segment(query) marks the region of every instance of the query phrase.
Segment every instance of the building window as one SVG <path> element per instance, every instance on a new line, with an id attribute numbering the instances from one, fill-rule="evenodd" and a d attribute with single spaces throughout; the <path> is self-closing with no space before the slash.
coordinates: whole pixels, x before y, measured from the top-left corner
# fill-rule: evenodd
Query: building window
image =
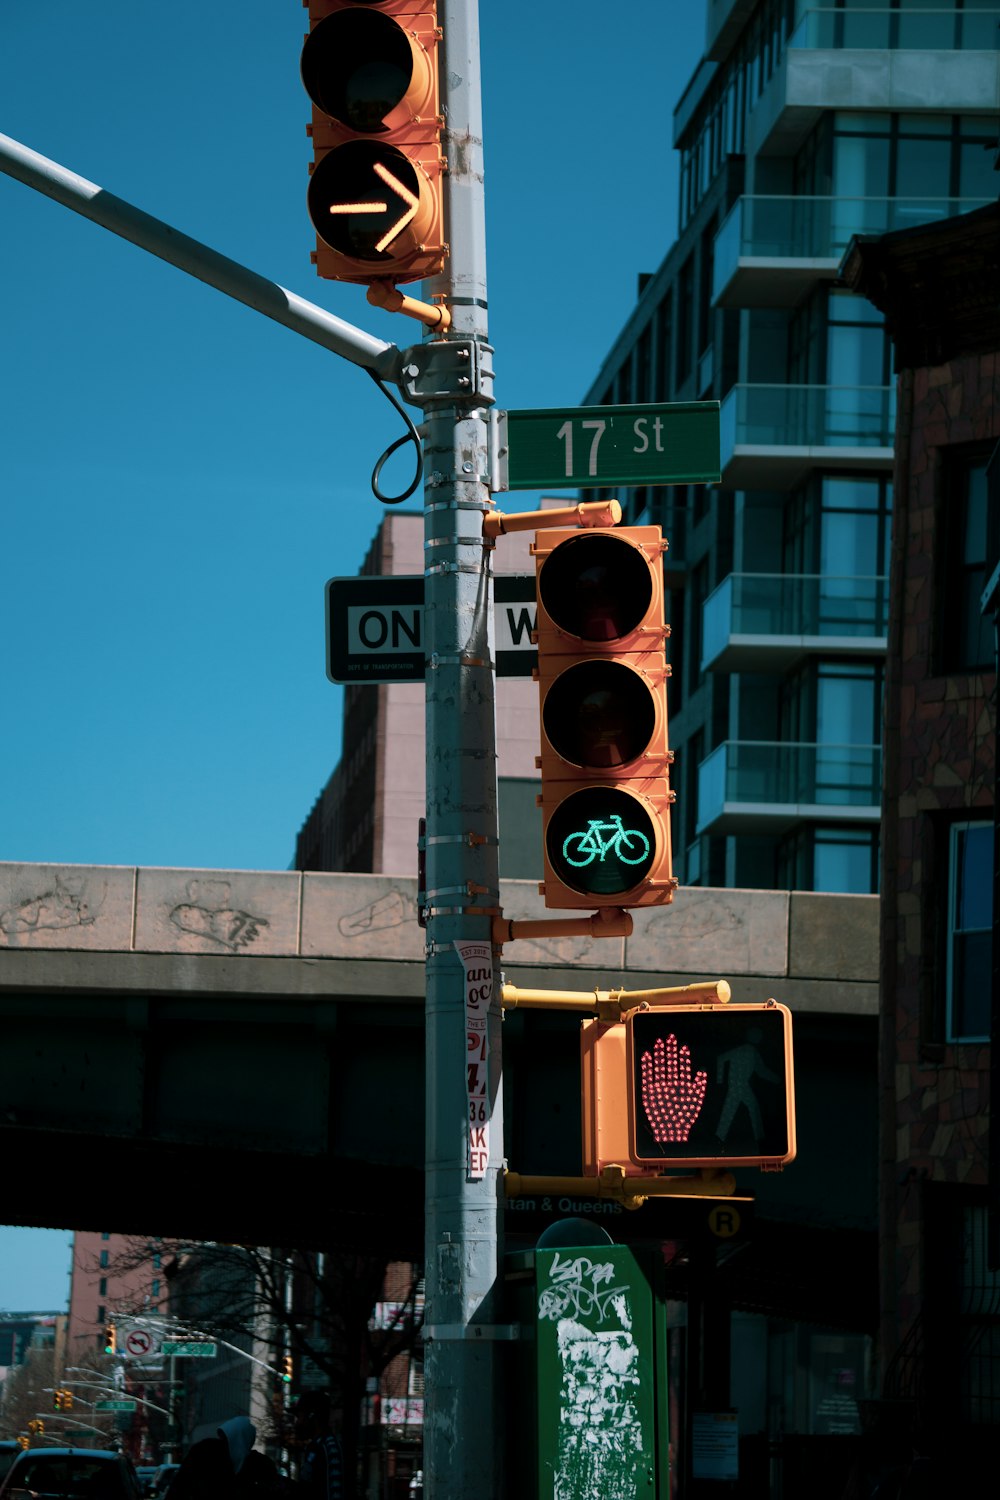
<path id="1" fill-rule="evenodd" d="M 878 827 L 816 826 L 804 824 L 784 837 L 778 845 L 776 863 L 777 888 L 843 894 L 876 894 L 878 889 L 879 832 Z"/>
<path id="2" fill-rule="evenodd" d="M 109 1254 L 108 1250 L 104 1249 L 100 1252 L 99 1262 L 101 1269 L 108 1267 L 109 1263 Z"/>
<path id="3" fill-rule="evenodd" d="M 960 1395 L 962 1414 L 967 1422 L 978 1425 L 996 1424 L 1000 1417 L 1000 1319 L 995 1315 L 1000 1302 L 1000 1275 L 989 1267 L 986 1208 L 967 1204 L 963 1210 L 963 1248 L 959 1315 L 961 1327 L 963 1357 L 961 1362 Z"/>
<path id="4" fill-rule="evenodd" d="M 107 1231 L 101 1234 L 101 1238 L 103 1241 L 107 1241 L 110 1239 L 110 1235 Z"/>
<path id="5" fill-rule="evenodd" d="M 101 1277 L 99 1283 L 99 1295 L 103 1297 L 107 1295 L 107 1278 Z"/>
<path id="6" fill-rule="evenodd" d="M 680 271 L 678 283 L 675 356 L 676 360 L 675 379 L 675 388 L 682 386 L 692 370 L 694 353 L 694 257 L 690 256 Z"/>
<path id="7" fill-rule="evenodd" d="M 953 824 L 949 832 L 947 945 L 946 966 L 946 1041 L 953 1042 L 989 1041 L 992 977 L 993 821 L 972 821 Z"/>
<path id="8" fill-rule="evenodd" d="M 814 834 L 812 890 L 818 892 L 854 894 L 872 894 L 878 892 L 878 830 L 870 828 L 861 829 L 845 827 L 817 827 Z"/>
<path id="9" fill-rule="evenodd" d="M 159 1279 L 153 1279 L 151 1287 L 151 1294 L 154 1299 L 158 1298 L 160 1290 L 160 1283 Z"/>
<path id="10" fill-rule="evenodd" d="M 942 671 L 948 674 L 992 669 L 995 664 L 995 643 L 992 617 L 981 614 L 980 599 L 986 580 L 987 528 L 988 509 L 986 472 L 990 451 L 966 449 L 946 453 L 943 490 L 944 505 L 941 520 L 943 543 L 940 554 L 944 565 L 938 587 Z"/>
<path id="11" fill-rule="evenodd" d="M 106 1317 L 106 1309 L 104 1305 L 99 1305 L 97 1309 L 97 1322 L 102 1325 L 104 1324 Z"/>

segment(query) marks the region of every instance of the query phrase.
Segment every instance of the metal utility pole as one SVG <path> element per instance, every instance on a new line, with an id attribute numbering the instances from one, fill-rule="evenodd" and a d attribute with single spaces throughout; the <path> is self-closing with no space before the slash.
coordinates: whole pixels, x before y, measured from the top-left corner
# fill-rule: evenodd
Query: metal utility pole
<path id="1" fill-rule="evenodd" d="M 444 32 L 440 81 L 447 169 L 443 180 L 449 253 L 443 272 L 424 287 L 452 311 L 447 337 L 421 347 L 434 392 L 424 399 L 426 711 L 426 1131 L 424 1484 L 428 1500 L 489 1500 L 502 1494 L 503 1419 L 498 1387 L 503 1328 L 498 1326 L 501 1258 L 499 1195 L 503 1144 L 499 978 L 491 938 L 491 920 L 499 905 L 495 701 L 492 655 L 492 583 L 482 521 L 490 505 L 487 456 L 487 412 L 492 399 L 492 350 L 488 347 L 482 124 L 477 0 L 439 0 L 439 20 Z M 470 1025 L 480 1024 L 489 1050 L 484 1096 L 469 1095 Z"/>

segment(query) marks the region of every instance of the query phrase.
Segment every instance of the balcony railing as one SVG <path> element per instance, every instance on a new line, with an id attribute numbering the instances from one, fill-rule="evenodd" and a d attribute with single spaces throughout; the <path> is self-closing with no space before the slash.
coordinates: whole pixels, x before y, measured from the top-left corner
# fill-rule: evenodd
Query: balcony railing
<path id="1" fill-rule="evenodd" d="M 747 671 L 788 669 L 797 659 L 816 649 L 872 654 L 885 651 L 888 622 L 888 578 L 873 576 L 842 576 L 823 574 L 777 574 L 735 573 L 728 576 L 704 601 L 702 621 L 702 670 Z"/>
<path id="2" fill-rule="evenodd" d="M 972 211 L 993 200 L 977 198 L 914 198 L 747 195 L 738 200 L 722 224 L 714 242 L 712 303 L 726 307 L 787 306 L 796 305 L 807 288 L 817 281 L 833 279 L 851 238 L 857 234 L 876 234 L 933 222 Z"/>
<path id="3" fill-rule="evenodd" d="M 733 386 L 720 406 L 722 483 L 729 488 L 791 488 L 809 468 L 819 465 L 870 469 L 891 467 L 895 403 L 895 386 L 824 386 L 814 385 L 742 384 Z"/>
<path id="4" fill-rule="evenodd" d="M 825 7 L 807 10 L 787 43 L 789 47 L 815 49 L 859 49 L 940 51 L 995 50 L 998 44 L 999 9 L 990 10 L 945 8 L 935 9 L 836 9 Z"/>
<path id="5" fill-rule="evenodd" d="M 881 746 L 768 741 L 724 741 L 698 767 L 698 833 L 781 832 L 803 819 L 821 818 L 828 822 L 877 821 L 880 813 Z"/>

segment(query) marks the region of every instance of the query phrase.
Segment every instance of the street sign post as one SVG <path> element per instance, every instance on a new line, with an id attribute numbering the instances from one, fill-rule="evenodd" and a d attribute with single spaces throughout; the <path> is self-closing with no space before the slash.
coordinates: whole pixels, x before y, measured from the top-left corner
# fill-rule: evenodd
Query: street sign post
<path id="1" fill-rule="evenodd" d="M 498 411 L 495 489 L 599 488 L 691 483 L 717 483 L 720 479 L 720 402 L 707 401 L 678 403 Z"/>
<path id="2" fill-rule="evenodd" d="M 337 683 L 417 682 L 425 679 L 424 624 L 424 579 L 422 575 L 331 578 L 326 585 L 327 677 Z M 536 617 L 534 575 L 495 575 L 494 584 L 495 665 L 497 677 L 531 677 L 538 653 L 531 639 Z"/>
<path id="3" fill-rule="evenodd" d="M 214 1342 L 198 1341 L 163 1341 L 162 1349 L 163 1355 L 178 1357 L 196 1357 L 211 1358 L 217 1356 L 217 1346 Z"/>

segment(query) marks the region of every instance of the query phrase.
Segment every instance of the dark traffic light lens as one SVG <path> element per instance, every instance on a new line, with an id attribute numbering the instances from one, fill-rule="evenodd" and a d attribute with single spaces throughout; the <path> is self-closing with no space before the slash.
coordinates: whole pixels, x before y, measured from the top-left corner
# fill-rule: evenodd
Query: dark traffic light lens
<path id="1" fill-rule="evenodd" d="M 542 718 L 544 733 L 554 750 L 573 766 L 609 770 L 625 766 L 636 760 L 649 745 L 655 730 L 655 701 L 649 686 L 637 672 L 623 663 L 595 659 L 570 666 L 552 685 L 543 701 Z"/>
<path id="2" fill-rule="evenodd" d="M 568 796 L 555 810 L 546 829 L 546 850 L 552 871 L 567 887 L 584 895 L 614 896 L 627 892 L 643 880 L 656 861 L 656 830 L 645 808 L 635 797 L 616 788 L 587 787 Z"/>
<path id="3" fill-rule="evenodd" d="M 309 181 L 307 204 L 310 217 L 321 239 L 333 249 L 345 255 L 378 263 L 397 254 L 413 214 L 413 206 L 420 198 L 421 184 L 415 169 L 405 155 L 394 147 L 369 141 L 351 141 L 328 152 L 317 165 Z"/>
<path id="4" fill-rule="evenodd" d="M 301 60 L 301 74 L 306 91 L 321 111 L 353 130 L 369 135 L 386 130 L 385 119 L 405 97 L 413 75 L 413 57 L 408 37 L 396 21 L 381 13 L 358 9 L 351 9 L 330 14 L 311 31 L 304 45 Z"/>
<path id="5" fill-rule="evenodd" d="M 652 574 L 643 554 L 627 542 L 611 534 L 583 532 L 555 548 L 539 570 L 538 594 L 550 619 L 569 634 L 586 641 L 614 641 L 630 634 L 646 615 L 653 597 Z"/>

